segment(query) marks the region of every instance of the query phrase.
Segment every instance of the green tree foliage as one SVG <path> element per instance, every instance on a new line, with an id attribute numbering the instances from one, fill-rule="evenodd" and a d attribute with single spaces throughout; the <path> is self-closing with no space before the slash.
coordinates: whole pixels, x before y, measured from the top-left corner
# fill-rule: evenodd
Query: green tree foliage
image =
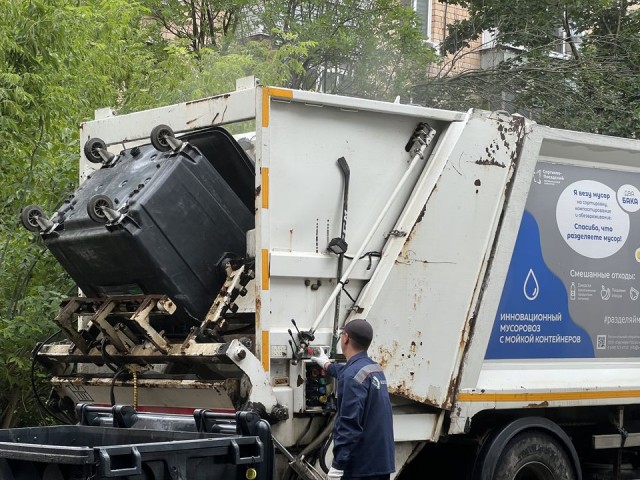
<path id="1" fill-rule="evenodd" d="M 292 42 L 278 49 L 274 49 L 265 41 L 234 42 L 225 52 L 215 48 L 202 48 L 195 56 L 187 42 L 173 40 L 161 42 L 161 51 L 167 53 L 167 57 L 156 64 L 156 68 L 166 71 L 165 75 L 155 75 L 138 88 L 126 107 L 135 110 L 154 104 L 163 105 L 201 98 L 235 90 L 236 79 L 254 74 L 265 85 L 285 85 L 292 73 L 300 67 L 297 58 L 305 55 L 314 42 Z"/>
<path id="2" fill-rule="evenodd" d="M 417 19 L 413 11 L 396 0 L 348 0 L 337 2 L 322 0 L 291 1 L 227 0 L 204 0 L 197 2 L 182 0 L 145 0 L 158 24 L 172 34 L 167 42 L 175 48 L 183 40 L 182 47 L 198 54 L 198 63 L 191 65 L 193 82 L 184 81 L 184 90 L 188 91 L 203 78 L 221 79 L 220 70 L 255 75 L 265 84 L 382 99 L 393 99 L 397 95 L 407 95 L 410 86 L 424 77 L 426 66 L 436 58 L 433 49 L 424 42 Z"/>
<path id="3" fill-rule="evenodd" d="M 294 73 L 300 71 L 300 58 L 304 58 L 317 43 L 313 40 L 302 41 L 291 34 L 283 34 L 289 41 L 278 46 L 274 45 L 270 36 L 259 34 L 265 30 L 257 13 L 255 0 L 141 0 L 149 13 L 144 22 L 157 33 L 152 42 L 155 55 L 150 71 L 163 71 L 164 75 L 153 75 L 146 79 L 146 83 L 137 87 L 133 102 L 126 105 L 127 109 L 139 109 L 151 105 L 161 105 L 191 100 L 234 90 L 236 78 L 254 75 L 267 85 L 285 85 Z"/>
<path id="4" fill-rule="evenodd" d="M 416 98 L 433 105 L 462 108 L 474 105 L 489 108 L 503 108 L 519 111 L 551 126 L 624 136 L 635 136 L 640 126 L 640 81 L 638 76 L 640 65 L 640 13 L 638 0 L 577 0 L 526 2 L 468 0 L 448 0 L 468 8 L 471 14 L 470 18 L 453 24 L 442 47 L 454 61 L 464 54 L 462 48 L 470 45 L 470 40 L 480 40 L 482 31 L 490 31 L 495 37 L 495 45 L 487 45 L 500 61 L 489 69 L 452 76 L 437 76 L 415 88 Z"/>
<path id="5" fill-rule="evenodd" d="M 251 0 L 144 0 L 144 5 L 148 7 L 150 17 L 159 23 L 166 37 L 184 40 L 195 53 L 207 47 L 222 48 L 226 47 L 247 12 L 247 7 L 251 5 Z"/>
<path id="6" fill-rule="evenodd" d="M 61 296 L 75 293 L 72 283 L 45 249 L 39 237 L 19 227 L 20 209 L 28 204 L 37 204 L 50 214 L 76 186 L 78 174 L 78 123 L 91 117 L 95 108 L 109 104 L 126 109 L 137 89 L 148 82 L 151 76 L 148 69 L 154 62 L 154 53 L 146 46 L 147 34 L 141 27 L 142 10 L 139 5 L 128 0 L 78 1 L 72 5 L 63 0 L 0 0 L 0 109 L 0 259 L 0 420 L 3 426 L 14 425 L 19 419 L 16 411 L 27 412 L 26 418 L 32 422 L 41 421 L 35 416 L 34 401 L 30 398 L 29 355 L 36 342 L 53 331 L 53 322 Z"/>
<path id="7" fill-rule="evenodd" d="M 336 2 L 310 0 L 306 1 L 264 1 L 257 15 L 265 32 L 269 34 L 272 45 L 278 49 L 293 42 L 315 42 L 306 54 L 298 57 L 299 66 L 285 84 L 291 88 L 318 89 L 326 92 L 380 99 L 392 99 L 397 95 L 406 94 L 408 86 L 423 78 L 428 64 L 435 59 L 434 50 L 423 41 L 417 19 L 413 11 L 396 0 L 348 0 Z"/>

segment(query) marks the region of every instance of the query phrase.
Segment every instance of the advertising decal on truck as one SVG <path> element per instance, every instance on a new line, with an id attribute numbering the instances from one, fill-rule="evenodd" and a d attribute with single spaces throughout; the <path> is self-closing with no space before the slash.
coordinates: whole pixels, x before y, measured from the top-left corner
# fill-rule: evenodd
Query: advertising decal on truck
<path id="1" fill-rule="evenodd" d="M 538 162 L 527 201 L 486 355 L 487 359 L 623 357 L 640 356 L 640 212 L 640 191 L 635 185 L 640 185 L 640 175 L 633 173 Z"/>

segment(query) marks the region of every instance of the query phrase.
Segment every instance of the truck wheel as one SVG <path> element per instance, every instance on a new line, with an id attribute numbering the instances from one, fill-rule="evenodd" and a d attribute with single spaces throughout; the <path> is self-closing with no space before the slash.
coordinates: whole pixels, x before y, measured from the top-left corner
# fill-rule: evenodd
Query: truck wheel
<path id="1" fill-rule="evenodd" d="M 37 217 L 44 217 L 44 213 L 40 207 L 34 205 L 30 205 L 23 208 L 21 212 L 21 222 L 24 228 L 35 233 L 41 229 L 36 221 Z"/>
<path id="2" fill-rule="evenodd" d="M 90 200 L 87 205 L 87 212 L 90 218 L 94 221 L 100 223 L 104 223 L 108 220 L 103 210 L 104 207 L 113 208 L 113 204 L 110 198 L 105 195 L 94 195 Z"/>
<path id="3" fill-rule="evenodd" d="M 152 144 L 155 149 L 159 151 L 164 152 L 171 150 L 171 147 L 165 138 L 175 136 L 173 131 L 168 125 L 161 124 L 153 128 L 150 135 L 150 139 Z"/>
<path id="4" fill-rule="evenodd" d="M 526 431 L 515 436 L 506 446 L 497 463 L 494 480 L 576 480 L 574 469 L 567 453 L 560 443 L 551 436 L 542 432 Z"/>
<path id="5" fill-rule="evenodd" d="M 98 138 L 90 138 L 84 145 L 83 150 L 86 158 L 92 163 L 102 163 L 104 158 L 99 154 L 98 149 L 107 149 L 106 143 L 102 139 Z"/>

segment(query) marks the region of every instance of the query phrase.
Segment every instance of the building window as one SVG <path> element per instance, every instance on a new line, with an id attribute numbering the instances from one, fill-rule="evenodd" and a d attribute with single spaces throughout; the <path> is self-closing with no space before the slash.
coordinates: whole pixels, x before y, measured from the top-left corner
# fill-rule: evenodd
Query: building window
<path id="1" fill-rule="evenodd" d="M 315 87 L 317 91 L 324 93 L 339 93 L 341 85 L 350 77 L 346 69 L 341 67 L 331 67 L 321 66 L 318 70 L 318 74 Z"/>
<path id="2" fill-rule="evenodd" d="M 567 58 L 571 56 L 571 47 L 567 40 L 567 33 L 565 29 L 561 27 L 554 30 L 553 35 L 555 39 L 553 47 L 550 52 L 550 56 L 558 58 Z M 572 40 L 577 47 L 580 48 L 582 37 L 581 35 L 571 32 L 570 35 Z"/>
<path id="3" fill-rule="evenodd" d="M 430 39 L 431 37 L 432 8 L 432 0 L 402 0 L 402 3 L 412 8 L 416 13 L 419 18 L 421 25 L 421 29 L 422 33 L 425 38 Z"/>

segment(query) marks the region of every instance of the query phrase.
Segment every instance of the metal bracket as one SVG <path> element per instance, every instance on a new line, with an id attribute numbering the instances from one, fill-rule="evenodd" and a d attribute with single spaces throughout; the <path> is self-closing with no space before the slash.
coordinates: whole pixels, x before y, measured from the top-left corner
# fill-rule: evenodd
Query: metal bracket
<path id="1" fill-rule="evenodd" d="M 238 268 L 234 270 L 229 262 L 225 267 L 227 277 L 220 291 L 205 318 L 199 327 L 193 328 L 182 344 L 182 350 L 186 349 L 188 345 L 196 340 L 197 335 L 207 329 L 214 330 L 218 332 L 224 331 L 226 324 L 224 316 L 229 310 L 234 313 L 239 309 L 235 303 L 236 299 L 247 294 L 247 286 L 255 276 L 254 270 L 243 264 Z"/>
<path id="2" fill-rule="evenodd" d="M 128 354 L 134 346 L 146 339 L 159 351 L 165 354 L 169 351 L 169 343 L 150 324 L 150 317 L 152 313 L 165 315 L 174 313 L 176 307 L 168 297 L 161 295 L 141 295 L 139 296 L 116 296 L 104 298 L 96 298 L 76 297 L 68 299 L 54 321 L 58 324 L 70 341 L 85 355 L 89 354 L 92 344 L 98 341 L 98 335 L 91 330 L 93 325 L 107 339 L 120 354 Z M 78 315 L 91 315 L 87 328 L 78 331 L 73 318 Z M 135 309 L 128 319 L 130 323 L 128 327 L 121 322 L 116 323 L 109 317 L 118 316 L 126 316 L 132 309 L 132 305 Z"/>
<path id="3" fill-rule="evenodd" d="M 129 318 L 134 322 L 143 330 L 145 338 L 156 347 L 157 350 L 164 354 L 168 353 L 170 346 L 164 337 L 157 332 L 150 324 L 149 314 L 156 309 L 165 311 L 170 314 L 174 313 L 176 308 L 172 301 L 166 298 L 158 299 L 151 297 L 147 297 L 140 305 L 134 314 Z"/>
<path id="4" fill-rule="evenodd" d="M 103 303 L 95 314 L 91 317 L 90 321 L 100 329 L 104 337 L 107 337 L 113 346 L 117 349 L 119 353 L 127 353 L 130 348 L 125 344 L 115 328 L 106 319 L 116 306 L 116 301 L 109 299 Z"/>
<path id="5" fill-rule="evenodd" d="M 229 342 L 225 355 L 242 371 L 248 376 L 252 387 L 251 400 L 254 403 L 261 403 L 269 414 L 274 414 L 278 417 L 273 420 L 282 420 L 288 418 L 289 415 L 288 410 L 285 406 L 279 405 L 270 382 L 270 376 L 263 368 L 260 360 L 253 355 L 238 339 Z"/>
<path id="6" fill-rule="evenodd" d="M 64 303 L 58 315 L 54 320 L 54 321 L 62 330 L 70 341 L 85 354 L 88 354 L 90 349 L 90 342 L 87 341 L 77 329 L 77 328 L 73 321 L 74 314 L 77 313 L 78 309 L 81 305 L 80 299 L 76 298 L 71 298 Z"/>
<path id="7" fill-rule="evenodd" d="M 430 145 L 436 134 L 436 130 L 426 123 L 418 123 L 418 125 L 411 136 L 405 147 L 405 151 L 409 152 L 410 156 L 413 157 L 417 155 L 420 159 L 424 159 L 423 152 L 425 147 Z"/>

